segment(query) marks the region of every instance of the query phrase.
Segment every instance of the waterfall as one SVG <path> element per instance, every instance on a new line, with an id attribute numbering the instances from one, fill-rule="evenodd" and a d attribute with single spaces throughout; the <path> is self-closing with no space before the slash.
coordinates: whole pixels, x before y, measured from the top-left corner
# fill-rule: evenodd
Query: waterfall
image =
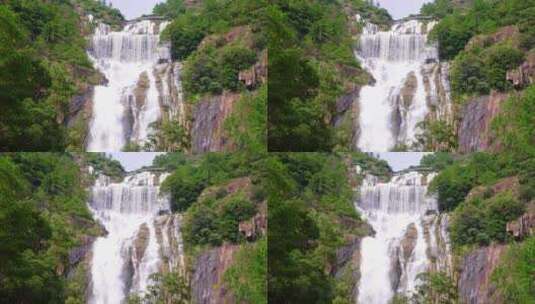
<path id="1" fill-rule="evenodd" d="M 91 191 L 89 206 L 96 220 L 100 222 L 107 231 L 107 235 L 97 239 L 93 245 L 91 271 L 92 285 L 92 291 L 89 298 L 89 303 L 98 304 L 117 304 L 122 303 L 130 292 L 143 293 L 151 283 L 150 277 L 152 273 L 160 272 L 163 268 L 165 260 L 169 259 L 169 255 L 175 254 L 174 259 L 179 261 L 183 259 L 179 222 L 175 220 L 179 215 L 158 215 L 164 211 L 169 211 L 169 199 L 159 194 L 159 186 L 169 174 L 158 174 L 150 172 L 142 172 L 127 176 L 122 183 L 113 183 L 107 176 L 99 176 Z M 172 234 L 173 238 L 179 240 L 179 246 L 161 238 L 161 233 Z M 183 263 L 176 263 L 164 269 L 171 271 L 174 267 L 182 267 Z M 162 228 L 160 223 L 171 221 L 166 227 Z M 166 257 L 162 251 L 169 252 Z M 177 248 L 171 250 L 172 245 Z"/>
<path id="2" fill-rule="evenodd" d="M 431 256 L 439 251 L 436 239 L 431 240 L 429 236 L 431 227 L 426 222 L 437 223 L 436 219 L 437 203 L 435 198 L 427 195 L 427 184 L 431 181 L 435 174 L 426 175 L 416 172 L 410 172 L 402 174 L 395 175 L 390 182 L 382 183 L 374 176 L 367 176 L 360 188 L 360 196 L 356 207 L 371 225 L 375 232 L 374 236 L 363 238 L 361 252 L 361 276 L 359 287 L 358 303 L 375 304 L 387 304 L 396 293 L 408 295 L 414 291 L 418 284 L 417 275 L 425 271 L 433 269 Z M 443 225 L 437 225 L 442 229 Z"/>
<path id="3" fill-rule="evenodd" d="M 409 20 L 395 23 L 389 31 L 381 31 L 375 24 L 365 23 L 358 50 L 354 53 L 363 64 L 363 67 L 369 71 L 375 80 L 374 84 L 363 87 L 360 93 L 360 116 L 358 121 L 360 134 L 357 144 L 358 148 L 363 151 L 389 151 L 398 145 L 405 145 L 410 146 L 414 142 L 419 131 L 417 124 L 425 119 L 428 112 L 430 95 L 438 95 L 436 87 L 430 87 L 428 77 L 422 69 L 428 65 L 438 65 L 438 50 L 436 45 L 428 43 L 427 34 L 436 22 L 424 22 L 416 20 Z M 362 23 L 362 18 L 357 15 L 357 21 Z"/>
<path id="4" fill-rule="evenodd" d="M 126 144 L 131 143 L 139 145 L 143 148 L 147 142 L 152 131 L 151 124 L 160 120 L 164 114 L 174 118 L 183 114 L 172 110 L 179 108 L 182 101 L 178 63 L 172 63 L 170 59 L 170 45 L 166 43 L 160 43 L 160 34 L 169 23 L 151 20 L 131 21 L 120 31 L 112 31 L 109 25 L 95 22 L 96 30 L 90 41 L 89 56 L 98 70 L 102 72 L 106 79 L 105 83 L 95 87 L 92 116 L 87 151 L 103 152 L 120 151 Z M 162 113 L 162 109 L 170 109 L 169 113 Z"/>

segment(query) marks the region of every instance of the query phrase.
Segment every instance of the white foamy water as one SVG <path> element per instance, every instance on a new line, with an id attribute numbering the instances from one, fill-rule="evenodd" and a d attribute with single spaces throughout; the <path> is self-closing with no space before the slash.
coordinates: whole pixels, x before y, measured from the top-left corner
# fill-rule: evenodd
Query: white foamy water
<path id="1" fill-rule="evenodd" d="M 429 269 L 430 262 L 426 254 L 428 245 L 424 237 L 423 220 L 427 211 L 437 211 L 436 198 L 426 196 L 427 186 L 435 174 L 425 176 L 417 172 L 410 172 L 400 175 L 394 176 L 389 183 L 380 183 L 374 176 L 368 176 L 360 188 L 360 198 L 356 206 L 377 234 L 372 237 L 367 237 L 362 240 L 361 251 L 361 277 L 359 285 L 359 295 L 357 303 L 368 304 L 387 304 L 396 293 L 409 294 L 414 291 L 418 284 L 417 275 Z M 407 260 L 400 252 L 400 243 L 410 225 L 414 225 L 417 232 L 416 243 Z M 395 271 L 396 261 L 400 263 L 400 274 Z"/>
<path id="2" fill-rule="evenodd" d="M 93 102 L 93 119 L 90 124 L 88 151 L 101 152 L 121 151 L 127 142 L 132 142 L 143 145 L 150 133 L 150 124 L 158 120 L 161 114 L 156 78 L 153 71 L 161 60 L 166 61 L 170 59 L 170 50 L 168 44 L 160 45 L 159 35 L 168 23 L 143 20 L 127 24 L 122 31 L 115 32 L 107 25 L 99 23 L 92 38 L 89 53 L 95 67 L 103 73 L 107 80 L 107 84 L 95 87 Z M 136 98 L 135 89 L 143 73 L 148 79 L 148 88 L 144 98 Z M 161 95 L 167 95 L 170 93 L 165 91 Z"/>
<path id="3" fill-rule="evenodd" d="M 392 150 L 395 146 L 405 144 L 410 146 L 418 133 L 417 124 L 423 120 L 428 112 L 422 67 L 427 61 L 434 60 L 438 61 L 438 51 L 436 45 L 428 44 L 427 33 L 431 30 L 435 23 L 431 22 L 427 24 L 416 20 L 395 23 L 389 31 L 380 31 L 376 25 L 367 23 L 360 38 L 360 44 L 356 55 L 362 63 L 364 68 L 368 70 L 376 80 L 375 84 L 363 87 L 360 93 L 360 114 L 359 121 L 360 135 L 357 145 L 361 151 L 383 152 Z M 401 91 L 411 73 L 415 76 L 417 85 L 413 100 L 408 105 L 402 101 Z M 356 20 L 361 20 L 358 15 Z"/>
<path id="4" fill-rule="evenodd" d="M 108 234 L 97 239 L 94 244 L 91 268 L 92 290 L 90 294 L 89 303 L 96 304 L 118 304 L 123 302 L 128 294 L 132 292 L 139 293 L 145 292 L 151 283 L 150 275 L 158 271 L 162 261 L 160 254 L 160 245 L 157 239 L 155 222 L 159 211 L 169 210 L 169 198 L 159 195 L 159 186 L 168 174 L 159 176 L 150 172 L 142 172 L 126 177 L 122 183 L 112 183 L 108 177 L 100 176 L 91 191 L 90 208 L 94 216 L 105 228 Z M 134 253 L 134 242 L 142 226 L 146 226 L 149 230 L 147 246 L 141 257 Z M 169 243 L 162 246 L 169 247 Z"/>

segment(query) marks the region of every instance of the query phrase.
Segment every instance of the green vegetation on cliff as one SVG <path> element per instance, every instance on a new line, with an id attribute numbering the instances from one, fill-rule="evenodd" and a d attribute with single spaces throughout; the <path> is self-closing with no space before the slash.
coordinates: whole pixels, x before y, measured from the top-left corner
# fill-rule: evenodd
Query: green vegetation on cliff
<path id="1" fill-rule="evenodd" d="M 75 96 L 85 92 L 90 84 L 94 84 L 98 79 L 86 54 L 86 42 L 82 34 L 84 30 L 80 15 L 79 4 L 98 15 L 115 14 L 115 19 L 122 17 L 116 12 L 103 6 L 94 0 L 88 5 L 89 1 L 44 1 L 8 0 L 0 4 L 0 113 L 0 151 L 62 151 L 68 149 L 81 150 L 82 135 L 72 131 L 69 136 L 66 127 L 71 99 Z"/>
<path id="2" fill-rule="evenodd" d="M 268 296 L 271 303 L 352 303 L 351 291 L 357 282 L 353 282 L 350 275 L 348 280 L 334 278 L 334 272 L 352 271 L 350 263 L 338 261 L 337 251 L 345 246 L 350 246 L 353 239 L 367 235 L 368 229 L 355 209 L 353 203 L 353 193 L 350 181 L 352 166 L 358 163 L 362 168 L 377 166 L 369 162 L 368 155 L 356 154 L 282 153 L 270 158 L 264 169 L 266 178 L 264 189 L 268 195 L 269 206 L 268 257 Z"/>
<path id="3" fill-rule="evenodd" d="M 506 80 L 506 71 L 516 67 L 524 60 L 524 53 L 535 47 L 535 32 L 534 27 L 535 1 L 516 0 L 508 1 L 498 1 L 476 0 L 471 5 L 459 7 L 446 0 L 438 0 L 423 6 L 421 13 L 442 18 L 430 35 L 432 39 L 438 41 L 440 57 L 446 60 L 453 60 L 451 75 L 452 90 L 457 100 L 466 95 L 488 94 L 491 90 L 506 91 L 512 89 L 512 85 Z"/>
<path id="4" fill-rule="evenodd" d="M 266 303 L 267 241 L 262 231 L 258 231 L 253 221 L 254 232 L 247 236 L 241 229 L 240 223 L 250 223 L 253 217 L 262 219 L 265 230 L 266 220 L 266 198 L 262 186 L 263 182 L 261 171 L 268 155 L 240 153 L 228 154 L 210 153 L 199 156 L 186 156 L 176 152 L 155 157 L 154 164 L 171 170 L 172 174 L 163 183 L 162 190 L 170 195 L 173 211 L 182 212 L 184 217 L 181 228 L 187 260 L 193 265 L 198 257 L 209 249 L 232 243 L 239 246 L 230 266 L 225 272 L 222 283 L 232 291 L 233 295 L 243 303 Z"/>
<path id="5" fill-rule="evenodd" d="M 7 303 L 83 303 L 85 294 L 79 289 L 84 289 L 87 284 L 85 275 L 74 276 L 67 285 L 67 274 L 75 270 L 79 261 L 70 260 L 69 252 L 77 246 L 81 246 L 84 239 L 101 234 L 100 229 L 94 222 L 86 204 L 86 193 L 76 156 L 63 154 L 41 153 L 0 154 L 0 265 L 0 297 Z"/>
<path id="6" fill-rule="evenodd" d="M 267 45 L 264 27 L 265 10 L 268 4 L 266 0 L 225 0 L 203 1 L 192 3 L 180 0 L 169 0 L 155 6 L 153 13 L 169 17 L 172 21 L 162 34 L 162 39 L 171 43 L 172 59 L 183 62 L 183 69 L 181 77 L 186 102 L 193 107 L 201 100 L 209 100 L 210 96 L 231 92 L 240 94 L 241 98 L 232 109 L 230 121 L 225 123 L 225 132 L 231 140 L 229 144 L 234 144 L 240 149 L 255 150 L 259 152 L 266 150 L 266 119 L 265 115 L 267 99 L 265 80 L 267 69 L 264 62 L 267 57 Z M 168 132 L 172 137 L 160 132 L 168 142 L 176 142 L 188 136 L 184 130 L 179 134 Z M 169 126 L 168 130 L 177 129 L 177 126 Z M 239 79 L 242 72 L 246 74 L 245 78 Z M 188 144 L 180 146 L 189 148 Z"/>
<path id="7" fill-rule="evenodd" d="M 535 236 L 532 236 L 521 243 L 515 244 L 510 247 L 500 265 L 493 274 L 493 279 L 498 289 L 504 296 L 504 300 L 508 303 L 528 304 L 535 302 L 535 292 L 533 289 L 533 275 L 535 272 Z"/>
<path id="8" fill-rule="evenodd" d="M 266 17 L 270 55 L 269 60 L 269 80 L 268 143 L 270 151 L 330 151 L 336 148 L 347 149 L 351 141 L 351 131 L 334 129 L 333 122 L 337 114 L 336 105 L 337 99 L 352 92 L 354 87 L 368 83 L 368 74 L 362 70 L 353 53 L 354 42 L 352 37 L 361 26 L 352 21 L 354 14 L 358 13 L 381 24 L 392 22 L 387 12 L 359 0 L 347 1 L 294 1 L 278 0 L 271 2 L 266 11 Z"/>

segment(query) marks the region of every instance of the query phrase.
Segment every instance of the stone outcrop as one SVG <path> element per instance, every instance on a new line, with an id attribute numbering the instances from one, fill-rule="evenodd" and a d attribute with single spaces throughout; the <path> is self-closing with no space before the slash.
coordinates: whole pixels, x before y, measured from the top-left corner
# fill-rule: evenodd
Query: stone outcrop
<path id="1" fill-rule="evenodd" d="M 481 34 L 483 35 L 478 35 L 472 38 L 467 44 L 465 48 L 466 50 L 470 50 L 475 48 L 488 46 L 508 40 L 511 40 L 518 47 L 518 42 L 519 30 L 517 26 L 510 25 L 512 26 L 507 26 L 500 29 L 494 33 L 489 35 Z"/>
<path id="2" fill-rule="evenodd" d="M 199 102 L 194 106 L 192 128 L 191 127 L 192 146 L 191 148 L 193 153 L 200 153 L 216 151 L 226 151 L 231 150 L 233 145 L 230 141 L 226 132 L 224 124 L 225 120 L 230 116 L 236 103 L 241 98 L 239 94 L 229 92 L 225 92 L 221 95 L 213 96 L 208 96 Z"/>
<path id="3" fill-rule="evenodd" d="M 460 123 L 458 132 L 459 146 L 459 152 L 463 153 L 467 153 L 479 151 L 486 151 L 495 149 L 498 145 L 494 140 L 491 128 L 492 121 L 499 113 L 503 102 L 508 98 L 507 94 L 500 93 L 493 91 L 490 95 L 478 97 L 474 100 L 467 103 L 462 112 L 463 116 Z"/>
<path id="4" fill-rule="evenodd" d="M 506 228 L 507 232 L 511 234 L 515 239 L 520 240 L 532 235 L 535 233 L 535 203 L 531 203 L 527 208 L 527 212 L 515 220 L 507 223 Z"/>
<path id="5" fill-rule="evenodd" d="M 168 272 L 178 270 L 179 273 L 185 275 L 186 265 L 185 260 L 183 239 L 180 233 L 180 229 L 182 221 L 182 214 L 168 214 L 170 215 L 159 216 L 155 221 L 155 226 L 156 238 L 160 248 L 160 256 L 162 257 L 161 270 L 163 272 Z"/>
<path id="6" fill-rule="evenodd" d="M 505 252 L 507 246 L 501 245 L 492 245 L 492 246 L 480 248 L 464 256 L 460 266 L 460 271 L 458 285 L 459 294 L 462 303 L 473 304 L 504 303 L 494 284 L 491 282 L 491 276 L 494 270 L 498 265 L 501 258 Z"/>
<path id="7" fill-rule="evenodd" d="M 532 51 L 527 54 L 526 61 L 519 66 L 518 68 L 508 71 L 506 76 L 508 81 L 512 82 L 513 86 L 518 89 L 521 89 L 531 84 L 535 83 L 535 51 Z"/>
<path id="8" fill-rule="evenodd" d="M 259 206 L 259 210 L 257 214 L 250 219 L 239 223 L 239 232 L 244 235 L 247 241 L 254 241 L 266 234 L 268 222 L 267 224 L 267 205 L 268 204 L 264 203 Z"/>
<path id="9" fill-rule="evenodd" d="M 500 180 L 491 186 L 489 187 L 483 186 L 479 186 L 472 189 L 467 195 L 466 200 L 470 200 L 477 197 L 483 198 L 485 196 L 493 196 L 499 193 L 509 191 L 511 192 L 513 196 L 517 197 L 519 192 L 519 182 L 518 177 L 508 177 Z"/>
<path id="10" fill-rule="evenodd" d="M 193 303 L 200 304 L 215 304 L 236 303 L 234 296 L 224 282 L 224 272 L 230 267 L 239 248 L 237 245 L 224 244 L 223 246 L 206 251 L 199 256 L 193 268 L 193 273 L 191 277 L 191 290 Z"/>
<path id="11" fill-rule="evenodd" d="M 253 90 L 261 84 L 266 82 L 268 73 L 267 67 L 268 65 L 268 59 L 267 52 L 264 52 L 261 56 L 261 60 L 248 69 L 240 72 L 239 75 L 239 79 L 249 90 Z"/>

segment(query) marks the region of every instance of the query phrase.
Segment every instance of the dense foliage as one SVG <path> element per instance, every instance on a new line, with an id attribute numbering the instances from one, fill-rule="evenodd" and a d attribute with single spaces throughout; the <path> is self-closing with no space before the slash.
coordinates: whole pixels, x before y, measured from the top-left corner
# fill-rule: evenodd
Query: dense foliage
<path id="1" fill-rule="evenodd" d="M 504 296 L 504 300 L 510 303 L 526 304 L 535 302 L 535 293 L 533 289 L 533 273 L 535 273 L 535 238 L 533 236 L 521 243 L 512 245 L 508 250 L 505 257 L 502 261 L 500 265 L 493 274 L 493 280 L 496 284 L 498 290 Z"/>
<path id="2" fill-rule="evenodd" d="M 451 0 L 435 0 L 434 2 L 430 2 L 423 4 L 422 9 L 421 7 L 420 13 L 425 16 L 431 16 L 435 18 L 440 19 L 445 17 L 453 12 L 454 5 L 453 4 Z"/>
<path id="3" fill-rule="evenodd" d="M 436 153 L 432 153 L 424 155 L 421 160 L 420 163 L 421 166 L 432 168 L 434 171 L 438 172 L 444 169 L 450 165 L 453 164 L 454 158 L 452 154 L 443 152 L 434 152 Z"/>
<path id="4" fill-rule="evenodd" d="M 349 281 L 335 280 L 326 270 L 336 263 L 336 250 L 346 244 L 346 237 L 366 235 L 366 230 L 352 203 L 353 194 L 349 181 L 349 165 L 358 164 L 362 167 L 373 167 L 366 164 L 366 155 L 355 156 L 356 163 L 352 162 L 353 156 L 347 155 L 308 153 L 277 154 L 271 158 L 264 168 L 266 180 L 264 187 L 268 195 L 269 208 L 268 255 L 268 295 L 270 303 L 332 303 L 352 303 L 351 293 L 345 287 L 354 285 L 349 275 Z"/>
<path id="5" fill-rule="evenodd" d="M 351 133 L 343 130 L 335 130 L 331 122 L 336 112 L 336 99 L 348 93 L 347 88 L 350 84 L 363 84 L 367 82 L 368 75 L 360 67 L 353 54 L 352 32 L 357 31 L 360 25 L 354 23 L 343 12 L 346 5 L 351 10 L 381 24 L 389 23 L 391 19 L 387 12 L 370 5 L 365 1 L 282 1 L 272 1 L 266 12 L 270 54 L 269 59 L 269 74 L 268 144 L 271 151 L 330 151 L 336 147 L 349 149 Z"/>
<path id="6" fill-rule="evenodd" d="M 266 237 L 254 244 L 243 245 L 239 252 L 237 253 L 236 262 L 225 274 L 225 279 L 233 290 L 238 302 L 259 303 L 267 303 L 267 262 L 268 246 Z"/>
<path id="7" fill-rule="evenodd" d="M 99 233 L 97 228 L 86 205 L 86 194 L 78 166 L 72 156 L 61 154 L 39 153 L 20 153 L 0 156 L 0 257 L 2 266 L 0 270 L 0 295 L 5 303 L 81 303 L 85 294 L 77 292 L 75 284 L 66 284 L 66 270 L 77 266 L 69 264 L 69 251 L 78 245 L 82 237 Z M 87 284 L 85 274 L 78 283 L 83 286 Z"/>
<path id="8" fill-rule="evenodd" d="M 0 5 L 0 111 L 0 151 L 60 151 L 68 148 L 81 150 L 80 138 L 81 134 L 74 132 L 68 133 L 64 125 L 68 112 L 71 98 L 86 89 L 89 83 L 96 81 L 94 71 L 85 51 L 86 42 L 81 33 L 83 29 L 76 8 L 80 4 L 96 15 L 112 15 L 116 18 L 122 18 L 117 12 L 103 6 L 97 1 L 88 1 L 45 1 L 7 0 Z"/>
<path id="9" fill-rule="evenodd" d="M 506 222 L 516 219 L 524 212 L 525 208 L 523 203 L 519 201 L 510 193 L 505 192 L 490 198 L 482 198 L 478 197 L 469 200 L 460 205 L 453 213 L 450 235 L 453 243 L 458 246 L 473 244 L 484 245 L 489 245 L 492 241 L 505 242 L 508 238 L 506 230 Z"/>
<path id="10" fill-rule="evenodd" d="M 162 39 L 170 42 L 172 59 L 183 62 L 181 77 L 184 91 L 185 101 L 195 107 L 196 102 L 210 100 L 211 96 L 239 92 L 239 99 L 225 124 L 224 136 L 230 138 L 228 146 L 244 149 L 259 151 L 266 151 L 266 120 L 267 88 L 263 74 L 267 74 L 265 63 L 267 56 L 264 20 L 267 0 L 218 0 L 197 2 L 193 3 L 181 0 L 168 0 L 155 6 L 153 13 L 169 17 L 172 21 L 162 34 Z M 191 135 L 186 128 L 181 128 L 175 121 L 157 125 L 156 143 L 162 143 L 156 149 L 171 151 L 188 151 L 191 147 Z M 246 71 L 254 78 L 247 85 L 245 79 L 240 79 L 240 73 Z M 231 99 L 238 95 L 223 95 Z M 141 147 L 130 147 L 135 151 Z"/>
<path id="11" fill-rule="evenodd" d="M 534 20 L 532 17 L 535 12 L 535 2 L 532 0 L 519 0 L 497 1 L 475 0 L 472 5 L 467 8 L 456 8 L 451 14 L 444 15 L 452 10 L 444 1 L 440 0 L 424 7 L 423 13 L 437 14 L 438 17 L 445 16 L 435 28 L 432 33 L 432 37 L 438 41 L 439 45 L 440 57 L 443 59 L 453 59 L 465 46 L 470 39 L 475 36 L 481 34 L 491 34 L 501 27 L 511 25 L 516 25 L 520 29 L 521 35 L 519 39 L 521 45 L 525 50 L 529 50 L 535 46 L 535 31 L 533 25 Z"/>
<path id="12" fill-rule="evenodd" d="M 254 216 L 267 216 L 266 196 L 262 186 L 264 184 L 261 170 L 269 157 L 264 154 L 251 154 L 247 151 L 244 153 L 222 154 L 210 153 L 199 156 L 188 156 L 178 153 L 171 153 L 158 156 L 152 164 L 173 171 L 162 186 L 162 190 L 171 195 L 172 210 L 182 212 L 184 217 L 181 228 L 186 256 L 192 263 L 203 252 L 208 249 L 230 243 L 235 244 L 240 247 L 230 267 L 223 276 L 226 285 L 240 302 L 249 303 L 266 303 L 267 243 L 266 237 L 259 232 L 254 236 L 245 237 L 238 227 L 240 223 L 249 220 Z M 141 298 L 134 298 L 132 303 L 154 303 L 145 301 Z"/>
<path id="13" fill-rule="evenodd" d="M 96 173 L 104 174 L 117 180 L 121 180 L 124 176 L 126 172 L 124 168 L 122 167 L 121 163 L 105 153 L 86 153 L 84 158 L 87 164 L 92 167 Z"/>
<path id="14" fill-rule="evenodd" d="M 524 56 L 523 52 L 507 43 L 499 43 L 483 49 L 475 48 L 465 52 L 462 52 L 458 55 L 453 63 L 450 77 L 452 89 L 456 94 L 488 94 L 492 88 L 501 91 L 505 91 L 512 88 L 512 84 L 506 79 L 506 74 L 508 70 L 515 68 L 523 62 Z"/>
<path id="15" fill-rule="evenodd" d="M 265 47 L 264 39 L 259 22 L 266 5 L 266 0 L 244 0 L 236 1 L 222 0 L 205 2 L 187 9 L 183 2 L 178 0 L 171 0 L 155 7 L 154 11 L 174 19 L 161 36 L 171 42 L 172 59 L 184 61 L 184 88 L 187 95 L 193 95 L 207 93 L 219 93 L 223 90 L 237 91 L 243 88 L 238 78 L 238 73 L 254 64 L 258 59 L 258 55 Z M 203 46 L 199 44 L 204 40 Z"/>

